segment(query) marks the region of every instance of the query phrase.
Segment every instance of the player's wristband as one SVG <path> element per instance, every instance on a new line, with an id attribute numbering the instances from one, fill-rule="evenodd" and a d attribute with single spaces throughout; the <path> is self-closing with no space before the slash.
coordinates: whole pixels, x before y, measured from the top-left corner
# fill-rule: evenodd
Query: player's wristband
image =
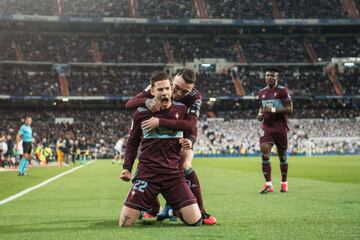
<path id="1" fill-rule="evenodd" d="M 275 113 L 276 112 L 276 108 L 274 107 L 272 107 L 271 110 L 272 113 Z"/>

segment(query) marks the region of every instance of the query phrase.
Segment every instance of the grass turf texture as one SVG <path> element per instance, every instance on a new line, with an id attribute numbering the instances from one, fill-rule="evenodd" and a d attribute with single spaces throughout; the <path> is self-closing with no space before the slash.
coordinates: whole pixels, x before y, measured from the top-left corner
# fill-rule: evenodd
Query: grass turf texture
<path id="1" fill-rule="evenodd" d="M 80 239 L 202 239 L 360 239 L 360 156 L 339 156 L 335 157 L 289 157 L 289 193 L 279 194 L 280 180 L 278 160 L 272 156 L 273 180 L 276 192 L 265 195 L 257 194 L 263 183 L 260 158 L 227 158 L 195 159 L 193 165 L 201 180 L 206 210 L 217 217 L 219 223 L 214 226 L 188 227 L 179 221 L 171 222 L 139 221 L 133 228 L 125 229 L 117 227 L 119 212 L 131 184 L 119 181 L 120 166 L 109 161 L 98 161 L 74 172 L 7 204 L 0 206 L 0 239 Z M 30 177 L 20 178 L 14 173 L 0 173 L 0 195 L 2 199 L 14 193 L 13 188 L 18 191 L 36 184 L 31 177 L 44 180 L 69 168 L 39 168 L 29 170 Z"/>

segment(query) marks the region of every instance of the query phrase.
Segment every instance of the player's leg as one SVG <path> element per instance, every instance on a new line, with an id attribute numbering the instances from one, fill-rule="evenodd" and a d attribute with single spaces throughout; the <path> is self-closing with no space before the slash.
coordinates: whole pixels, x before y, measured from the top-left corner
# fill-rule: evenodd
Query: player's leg
<path id="1" fill-rule="evenodd" d="M 127 196 L 119 218 L 119 227 L 128 227 L 133 225 L 139 218 L 142 211 L 149 211 L 160 190 L 160 188 L 158 185 L 150 183 L 142 179 L 134 179 L 133 184 Z"/>
<path id="2" fill-rule="evenodd" d="M 182 221 L 186 224 L 190 226 L 198 226 L 202 224 L 202 216 L 198 205 L 196 204 L 192 204 L 179 209 L 179 210 L 177 213 L 177 214 Z"/>
<path id="3" fill-rule="evenodd" d="M 125 206 L 123 206 L 123 207 L 120 214 L 119 222 L 119 226 L 122 227 L 129 227 L 135 224 L 135 223 L 138 219 L 140 215 L 140 210 L 132 208 Z"/>
<path id="4" fill-rule="evenodd" d="M 200 182 L 198 177 L 195 171 L 192 167 L 192 162 L 194 155 L 194 154 L 193 150 L 186 150 L 182 152 L 182 153 L 184 160 L 184 162 L 183 167 L 185 172 L 185 176 L 189 183 L 190 188 L 197 200 L 198 205 L 202 214 L 203 219 L 203 223 L 207 225 L 212 225 L 216 223 L 216 218 L 207 213 L 204 207 L 201 188 Z"/>
<path id="5" fill-rule="evenodd" d="M 189 186 L 187 183 L 185 178 L 181 177 L 180 178 L 176 178 L 168 181 L 163 185 L 162 190 L 162 194 L 167 202 L 174 208 L 174 212 L 185 224 L 190 225 L 201 225 L 202 219 L 201 213 L 199 207 L 196 202 L 196 199 Z"/>
<path id="6" fill-rule="evenodd" d="M 265 183 L 261 189 L 259 193 L 264 194 L 269 192 L 273 192 L 274 189 L 272 185 L 271 176 L 271 167 L 270 156 L 272 147 L 274 143 L 274 141 L 272 137 L 269 133 L 265 132 L 264 132 L 263 136 L 260 137 L 260 146 L 262 157 L 262 169 L 263 175 L 265 179 Z"/>
<path id="7" fill-rule="evenodd" d="M 275 143 L 277 147 L 278 155 L 280 163 L 281 181 L 281 185 L 280 192 L 288 192 L 288 184 L 287 180 L 288 172 L 288 163 L 286 154 L 287 146 L 287 133 L 280 133 L 276 135 Z"/>

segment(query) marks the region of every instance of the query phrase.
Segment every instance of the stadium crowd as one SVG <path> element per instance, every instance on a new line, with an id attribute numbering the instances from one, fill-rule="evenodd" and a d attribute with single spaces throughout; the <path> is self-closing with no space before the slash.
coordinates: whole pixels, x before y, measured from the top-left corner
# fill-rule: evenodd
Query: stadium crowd
<path id="1" fill-rule="evenodd" d="M 291 154 L 321 154 L 325 153 L 332 154 L 338 153 L 339 154 L 345 153 L 360 154 L 360 126 L 356 119 L 339 119 L 291 119 L 289 123 L 291 131 L 289 133 L 289 148 L 288 152 Z M 219 155 L 250 155 L 259 154 L 260 150 L 259 139 L 261 131 L 260 124 L 257 120 L 241 119 L 234 119 L 226 121 L 223 119 L 217 118 L 199 122 L 199 137 L 194 149 L 196 153 L 203 156 Z"/>
<path id="2" fill-rule="evenodd" d="M 55 152 L 57 142 L 59 138 L 68 138 L 73 143 L 85 137 L 93 155 L 95 154 L 99 157 L 110 157 L 114 155 L 114 146 L 118 139 L 126 136 L 130 127 L 130 112 L 122 110 L 70 110 L 22 110 L 1 110 L 0 128 L 2 136 L 11 136 L 13 140 L 21 124 L 21 120 L 27 114 L 33 117 L 33 135 L 36 143 L 43 144 L 51 148 Z M 341 118 L 319 118 L 319 114 L 313 119 L 305 112 L 307 119 L 301 117 L 289 120 L 290 129 L 289 138 L 289 153 L 295 154 L 350 153 L 360 153 L 360 125 L 354 116 L 337 116 Z M 202 118 L 198 123 L 198 139 L 195 146 L 195 153 L 202 155 L 210 155 L 214 154 L 227 155 L 251 155 L 259 153 L 259 145 L 260 123 L 255 118 L 257 111 L 251 110 L 238 113 L 229 111 L 224 114 L 218 114 L 224 118 Z"/>
<path id="3" fill-rule="evenodd" d="M 192 1 L 184 0 L 140 0 L 138 5 L 137 16 L 145 18 L 195 18 L 195 15 Z"/>
<path id="4" fill-rule="evenodd" d="M 274 18 L 272 12 L 272 5 L 271 1 L 263 0 L 256 1 L 248 0 L 240 0 L 242 1 L 234 0 L 227 0 L 223 1 L 211 0 L 206 0 L 208 9 L 209 18 L 220 18 L 243 19 L 270 19 Z"/>
<path id="5" fill-rule="evenodd" d="M 310 39 L 311 45 L 319 60 L 324 61 L 330 61 L 334 57 L 356 57 L 360 56 L 360 38 L 348 37 L 346 38 L 328 38 Z"/>
<path id="6" fill-rule="evenodd" d="M 310 60 L 305 48 L 300 39 L 280 38 L 268 38 L 257 37 L 253 38 L 245 38 L 240 40 L 240 43 L 244 52 L 247 62 L 256 63 L 267 62 L 265 63 L 274 62 L 309 62 Z"/>
<path id="7" fill-rule="evenodd" d="M 70 96 L 109 96 L 113 95 L 122 96 L 133 96 L 148 85 L 148 79 L 152 72 L 158 68 L 153 67 L 149 68 L 92 68 L 80 70 L 74 69 L 67 78 Z M 48 72 L 42 70 L 32 71 L 18 67 L 1 71 L 0 76 L 0 94 L 32 96 L 56 96 L 60 94 L 59 81 L 56 76 Z M 289 67 L 281 69 L 280 80 L 279 84 L 288 88 L 291 96 L 300 96 L 335 95 L 333 86 L 327 75 L 325 68 L 321 67 L 307 67 L 293 68 Z M 197 86 L 205 97 L 232 96 L 236 96 L 234 84 L 229 74 L 219 74 L 207 72 L 200 72 L 197 77 Z M 259 67 L 244 68 L 239 68 L 238 77 L 241 81 L 246 95 L 257 96 L 259 89 L 263 88 L 264 82 L 264 73 L 263 68 Z M 354 68 L 346 68 L 343 74 L 339 74 L 339 80 L 344 90 L 347 95 L 355 95 L 360 94 L 360 71 L 358 66 Z"/>
<path id="8" fill-rule="evenodd" d="M 283 18 L 298 18 L 302 19 L 311 18 L 348 18 L 348 16 L 341 4 L 341 1 L 337 0 L 320 0 L 316 1 L 308 0 L 275 0 L 277 2 Z"/>
<path id="9" fill-rule="evenodd" d="M 55 96 L 60 95 L 59 83 L 56 77 L 49 72 L 43 72 L 25 71 L 20 68 L 16 68 L 10 70 L 4 71 L 0 71 L 0 94 L 20 96 Z"/>
<path id="10" fill-rule="evenodd" d="M 85 34 L 63 33 L 59 34 L 39 33 L 24 34 L 20 33 L 12 34 L 7 33 L 0 36 L 0 46 L 2 50 L 0 56 L 0 60 L 13 60 L 40 61 L 64 63 L 71 62 L 97 62 L 96 55 L 100 56 L 99 61 L 106 63 L 165 63 L 169 61 L 164 45 L 168 41 L 170 46 L 169 51 L 174 57 L 176 63 L 191 62 L 195 59 L 204 58 L 222 58 L 229 62 L 239 62 L 240 57 L 235 45 L 239 43 L 247 63 L 310 63 L 311 61 L 302 39 L 296 38 L 262 37 L 228 38 L 213 36 L 211 38 L 198 36 L 175 37 L 171 38 L 146 35 L 139 36 L 101 35 L 96 36 Z M 329 61 L 334 57 L 355 57 L 360 55 L 360 46 L 358 38 L 331 37 L 333 38 L 313 38 L 307 39 L 320 62 Z"/>
<path id="11" fill-rule="evenodd" d="M 114 1 L 102 0 L 98 1 L 92 0 L 62 0 L 58 1 L 48 0 L 25 0 L 21 1 L 7 0 L 0 1 L 0 13 L 6 13 L 36 15 L 56 15 L 60 14 L 64 16 L 128 17 L 153 18 L 195 18 L 195 8 L 192 1 L 186 0 L 139 0 L 132 7 L 129 0 L 120 0 Z M 260 0 L 256 1 L 248 0 L 226 0 L 222 1 L 210 0 L 205 1 L 209 18 L 255 19 L 270 19 L 274 18 L 273 11 L 273 2 L 268 0 Z M 305 0 L 278 0 L 274 1 L 279 9 L 282 18 L 348 18 L 347 14 L 343 8 L 339 0 L 321 0 L 317 1 Z M 359 7 L 358 1 L 356 6 Z"/>

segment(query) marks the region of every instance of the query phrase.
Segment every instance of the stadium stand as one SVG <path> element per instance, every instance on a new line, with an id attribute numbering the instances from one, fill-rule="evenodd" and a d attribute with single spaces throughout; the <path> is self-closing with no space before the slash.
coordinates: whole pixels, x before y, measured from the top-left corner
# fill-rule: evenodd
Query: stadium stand
<path id="1" fill-rule="evenodd" d="M 255 154 L 258 150 L 258 131 L 249 132 L 260 127 L 255 119 L 258 111 L 257 92 L 265 86 L 264 71 L 269 66 L 280 68 L 280 83 L 288 89 L 294 100 L 295 111 L 291 116 L 290 148 L 292 153 L 307 154 L 324 153 L 359 153 L 359 118 L 360 68 L 358 63 L 348 67 L 340 66 L 340 62 L 331 62 L 334 57 L 360 57 L 359 33 L 353 26 L 334 26 L 270 25 L 269 21 L 285 18 L 313 21 L 312 18 L 329 19 L 334 22 L 339 18 L 352 18 L 340 1 L 280 0 L 273 1 L 227 0 L 222 1 L 202 0 L 205 5 L 199 6 L 192 1 L 178 0 L 99 1 L 71 0 L 47 0 L 21 1 L 5 0 L 0 2 L 0 13 L 5 13 L 0 21 L 0 96 L 4 100 L 0 100 L 1 130 L 13 135 L 25 113 L 33 115 L 37 141 L 45 138 L 52 143 L 64 132 L 75 138 L 86 136 L 97 151 L 101 148 L 104 155 L 112 153 L 112 148 L 118 137 L 126 135 L 130 113 L 123 108 L 126 100 L 144 89 L 148 84 L 147 79 L 154 70 L 166 70 L 172 73 L 184 66 L 196 68 L 203 63 L 224 64 L 223 68 L 199 69 L 196 86 L 204 97 L 202 116 L 207 116 L 199 122 L 200 136 L 195 150 L 202 154 Z M 21 14 L 55 16 L 77 16 L 78 22 L 56 20 L 55 22 L 24 20 L 13 21 L 4 17 L 12 14 Z M 115 22 L 101 22 L 99 17 L 151 18 L 135 23 L 123 23 L 117 18 Z M 189 26 L 187 18 L 208 18 L 215 20 L 213 25 Z M 69 70 L 59 77 L 53 70 L 55 63 L 64 63 Z M 239 93 L 234 79 L 228 70 L 230 65 L 244 90 L 245 97 Z M 54 123 L 57 118 L 73 118 L 74 124 Z M 250 26 L 235 25 L 245 19 L 254 20 Z M 217 19 L 234 19 L 233 24 L 223 23 Z M 79 99 L 61 102 L 68 95 Z M 162 18 L 169 21 L 158 25 L 153 23 Z M 360 7 L 360 2 L 356 0 L 356 6 Z"/>

